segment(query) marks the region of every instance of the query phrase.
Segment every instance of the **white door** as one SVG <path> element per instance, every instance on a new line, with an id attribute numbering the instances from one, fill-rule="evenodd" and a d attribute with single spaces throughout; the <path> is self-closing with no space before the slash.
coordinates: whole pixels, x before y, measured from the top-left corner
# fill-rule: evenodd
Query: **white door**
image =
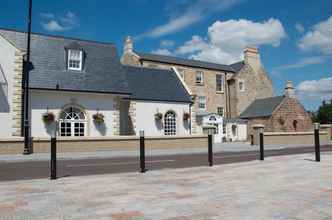
<path id="1" fill-rule="evenodd" d="M 215 128 L 216 128 L 214 136 L 214 143 L 222 143 L 223 135 L 223 133 L 222 124 L 214 124 Z"/>

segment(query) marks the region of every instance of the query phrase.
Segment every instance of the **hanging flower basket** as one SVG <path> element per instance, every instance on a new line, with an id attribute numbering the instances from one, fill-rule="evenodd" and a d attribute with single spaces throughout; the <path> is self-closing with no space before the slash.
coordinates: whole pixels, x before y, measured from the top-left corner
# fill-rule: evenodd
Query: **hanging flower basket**
<path id="1" fill-rule="evenodd" d="M 190 118 L 190 114 L 186 112 L 184 113 L 183 114 L 183 119 L 184 121 L 188 121 Z"/>
<path id="2" fill-rule="evenodd" d="M 101 113 L 97 113 L 93 115 L 93 118 L 94 122 L 99 123 L 104 123 L 104 115 Z"/>
<path id="3" fill-rule="evenodd" d="M 162 113 L 158 113 L 160 112 L 156 113 L 155 116 L 154 114 L 155 120 L 159 121 L 162 120 L 163 116 Z"/>
<path id="4" fill-rule="evenodd" d="M 48 113 L 44 113 L 42 116 L 42 118 L 43 122 L 47 124 L 55 121 L 55 117 L 54 113 L 50 112 L 46 112 Z"/>

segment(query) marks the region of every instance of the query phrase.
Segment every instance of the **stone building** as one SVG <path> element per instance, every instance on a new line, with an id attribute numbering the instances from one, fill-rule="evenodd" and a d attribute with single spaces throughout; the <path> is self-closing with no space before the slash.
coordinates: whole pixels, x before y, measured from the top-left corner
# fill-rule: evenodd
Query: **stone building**
<path id="1" fill-rule="evenodd" d="M 226 65 L 161 55 L 141 53 L 134 50 L 132 38 L 127 37 L 124 46 L 124 51 L 121 60 L 124 65 L 142 66 L 151 68 L 172 69 L 176 71 L 181 81 L 182 81 L 192 97 L 194 102 L 191 111 L 191 124 L 193 133 L 200 133 L 202 130 L 203 117 L 208 117 L 213 114 L 228 118 L 237 118 L 256 98 L 264 98 L 273 96 L 273 92 L 272 83 L 264 69 L 260 59 L 260 56 L 257 48 L 246 48 L 244 51 L 244 60 L 230 65 Z"/>
<path id="2" fill-rule="evenodd" d="M 268 74 L 265 72 L 264 67 L 261 61 L 259 52 L 257 48 L 249 47 L 244 50 L 244 60 L 233 64 L 230 66 L 234 69 L 235 73 L 228 81 L 230 98 L 230 115 L 232 118 L 236 118 L 256 99 L 271 97 L 273 96 L 273 89 L 272 82 L 269 78 Z"/>
<path id="3" fill-rule="evenodd" d="M 111 43 L 100 42 L 40 34 L 31 34 L 31 64 L 29 89 L 31 134 L 34 137 L 48 137 L 56 132 L 60 136 L 67 138 L 88 137 L 106 137 L 122 135 L 138 135 L 140 130 L 144 130 L 147 136 L 179 135 L 190 135 L 190 128 L 187 116 L 190 110 L 191 97 L 174 71 L 139 67 L 124 67 L 120 62 L 116 47 Z M 27 33 L 13 30 L 0 29 L 0 122 L 1 126 L 0 138 L 9 138 L 23 135 L 22 99 L 22 81 L 23 71 L 24 57 L 27 40 Z"/>
<path id="4" fill-rule="evenodd" d="M 264 131 L 271 132 L 287 132 L 308 131 L 312 130 L 312 121 L 310 115 L 294 95 L 294 88 L 291 81 L 288 81 L 285 90 L 285 94 L 282 96 L 277 96 L 268 98 L 260 99 L 255 100 L 240 116 L 240 118 L 248 120 L 249 135 L 254 135 L 253 125 L 260 124 L 265 126 Z"/>

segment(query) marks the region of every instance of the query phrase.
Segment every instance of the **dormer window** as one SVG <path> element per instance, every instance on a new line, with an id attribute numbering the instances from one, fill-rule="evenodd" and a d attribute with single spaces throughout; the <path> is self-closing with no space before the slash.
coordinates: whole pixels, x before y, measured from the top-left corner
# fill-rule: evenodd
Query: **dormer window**
<path id="1" fill-rule="evenodd" d="M 71 70 L 82 71 L 83 53 L 83 51 L 81 50 L 77 50 L 69 49 L 68 52 L 68 69 Z"/>

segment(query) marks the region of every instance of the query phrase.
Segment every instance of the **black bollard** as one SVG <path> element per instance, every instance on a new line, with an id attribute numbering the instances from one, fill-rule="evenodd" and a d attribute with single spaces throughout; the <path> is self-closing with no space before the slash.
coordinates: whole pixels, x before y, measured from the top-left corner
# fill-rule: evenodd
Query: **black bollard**
<path id="1" fill-rule="evenodd" d="M 141 173 L 145 173 L 146 172 L 145 163 L 145 142 L 144 131 L 141 131 L 140 134 L 140 163 Z"/>
<path id="2" fill-rule="evenodd" d="M 260 132 L 259 135 L 260 152 L 260 160 L 264 160 L 264 136 L 263 132 Z"/>
<path id="3" fill-rule="evenodd" d="M 51 171 L 50 175 L 50 179 L 53 180 L 57 179 L 57 164 L 56 166 L 57 162 L 56 160 L 57 146 L 56 147 L 57 142 L 56 137 L 52 137 L 51 140 L 51 160 L 50 167 Z"/>
<path id="4" fill-rule="evenodd" d="M 319 124 L 317 123 L 315 123 L 314 135 L 315 141 L 315 154 L 316 162 L 320 162 L 320 146 L 319 131 Z"/>
<path id="5" fill-rule="evenodd" d="M 213 146 L 212 139 L 213 141 L 212 136 L 210 133 L 208 136 L 208 156 L 209 166 L 213 166 Z"/>

